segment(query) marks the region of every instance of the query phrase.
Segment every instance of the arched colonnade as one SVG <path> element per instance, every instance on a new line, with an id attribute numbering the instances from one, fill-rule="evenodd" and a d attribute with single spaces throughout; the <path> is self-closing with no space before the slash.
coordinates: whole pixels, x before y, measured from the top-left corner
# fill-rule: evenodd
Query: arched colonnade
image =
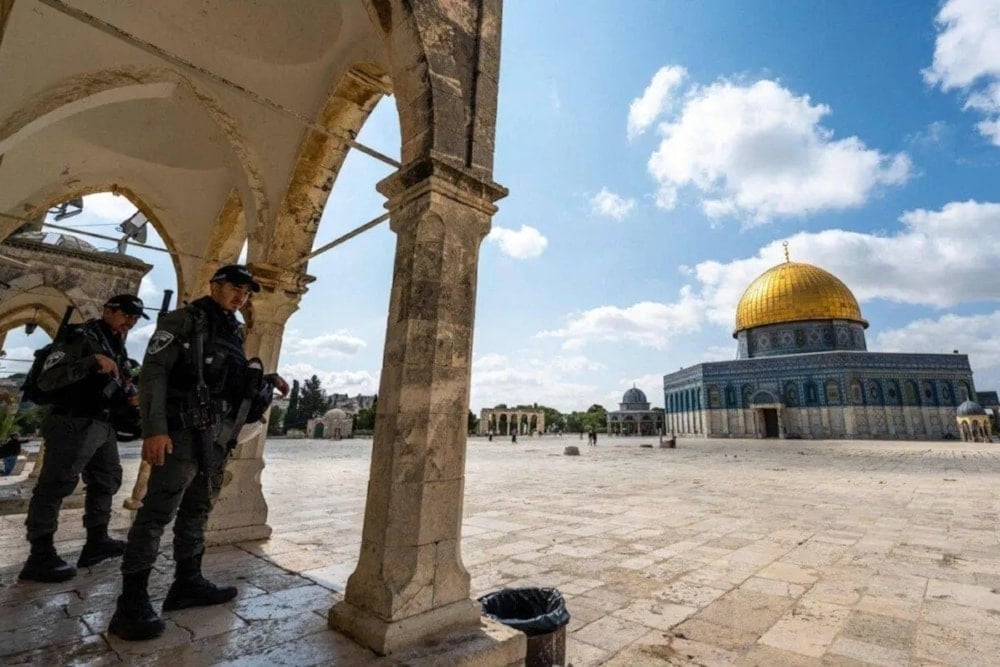
<path id="1" fill-rule="evenodd" d="M 306 270 L 322 212 L 353 141 L 378 100 L 393 93 L 403 139 L 393 173 L 379 182 L 396 244 L 370 479 L 359 560 L 341 601 L 331 609 L 330 625 L 380 653 L 392 653 L 450 628 L 479 628 L 480 616 L 460 554 L 465 436 L 479 249 L 505 189 L 492 180 L 501 22 L 501 1 L 310 0 L 262 5 L 249 14 L 242 3 L 154 2 L 87 4 L 88 12 L 60 0 L 0 0 L 0 235 L 0 241 L 55 203 L 89 192 L 110 191 L 125 195 L 147 216 L 173 255 L 180 300 L 200 295 L 217 266 L 234 261 L 246 242 L 247 260 L 263 288 L 245 310 L 248 352 L 275 368 L 286 323 L 313 279 Z M 210 519 L 208 538 L 216 544 L 269 537 L 262 483 L 264 435 L 240 444 L 230 462 L 222 495 Z M 46 35 L 45 58 L 23 57 L 38 50 L 38 35 Z M 50 328 L 55 307 L 44 310 Z"/>

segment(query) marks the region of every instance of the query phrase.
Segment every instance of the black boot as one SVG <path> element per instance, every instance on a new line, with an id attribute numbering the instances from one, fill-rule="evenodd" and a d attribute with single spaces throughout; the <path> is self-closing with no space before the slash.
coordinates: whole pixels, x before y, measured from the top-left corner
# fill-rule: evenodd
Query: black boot
<path id="1" fill-rule="evenodd" d="M 217 605 L 227 602 L 236 597 L 238 590 L 234 587 L 219 587 L 205 579 L 201 573 L 201 566 L 202 554 L 192 558 L 178 561 L 175 578 L 163 604 L 163 611 L 172 611 L 191 607 Z"/>
<path id="2" fill-rule="evenodd" d="M 108 631 L 124 640 L 146 640 L 158 637 L 164 632 L 166 626 L 164 621 L 156 614 L 151 605 L 147 590 L 150 569 L 139 572 L 123 575 L 123 590 L 117 601 L 117 607 L 109 625 Z"/>
<path id="3" fill-rule="evenodd" d="M 117 557 L 123 555 L 126 545 L 124 541 L 114 539 L 108 536 L 107 525 L 87 528 L 87 540 L 78 559 L 77 567 L 86 567 L 94 565 L 104 560 Z"/>
<path id="4" fill-rule="evenodd" d="M 54 547 L 52 533 L 31 541 L 31 553 L 19 575 L 19 579 L 47 583 L 53 583 L 66 581 L 74 577 L 77 570 L 59 557 Z"/>

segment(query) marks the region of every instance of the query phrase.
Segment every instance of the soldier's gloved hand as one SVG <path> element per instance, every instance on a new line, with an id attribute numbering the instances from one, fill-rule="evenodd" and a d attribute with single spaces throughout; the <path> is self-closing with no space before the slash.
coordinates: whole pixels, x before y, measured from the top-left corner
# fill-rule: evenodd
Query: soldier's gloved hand
<path id="1" fill-rule="evenodd" d="M 153 466 L 163 465 L 165 461 L 165 457 L 167 453 L 172 453 L 172 441 L 168 435 L 164 434 L 147 437 L 143 439 L 142 454 L 142 460 Z"/>
<path id="2" fill-rule="evenodd" d="M 99 366 L 98 373 L 108 374 L 114 377 L 118 377 L 119 371 L 117 363 L 112 359 L 100 353 L 94 355 Z"/>
<path id="3" fill-rule="evenodd" d="M 282 397 L 287 397 L 289 390 L 289 385 L 281 376 L 276 373 L 265 375 L 264 379 L 271 383 L 281 393 Z"/>

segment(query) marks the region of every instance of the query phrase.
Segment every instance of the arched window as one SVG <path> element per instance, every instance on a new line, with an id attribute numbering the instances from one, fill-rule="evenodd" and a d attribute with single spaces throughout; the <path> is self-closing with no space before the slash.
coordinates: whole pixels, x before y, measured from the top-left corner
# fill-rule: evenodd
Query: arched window
<path id="1" fill-rule="evenodd" d="M 897 405 L 900 404 L 901 400 L 899 385 L 898 381 L 894 380 L 886 380 L 886 402 L 893 405 Z"/>
<path id="2" fill-rule="evenodd" d="M 725 391 L 725 407 L 729 408 L 733 408 L 737 406 L 735 387 L 731 384 L 727 384 Z"/>
<path id="3" fill-rule="evenodd" d="M 960 403 L 970 399 L 971 393 L 969 385 L 965 380 L 960 380 L 958 383 L 958 402 Z"/>
<path id="4" fill-rule="evenodd" d="M 873 379 L 867 382 L 868 395 L 869 399 L 869 404 L 876 405 L 883 404 L 882 391 L 878 381 Z"/>
<path id="5" fill-rule="evenodd" d="M 937 404 L 936 398 L 936 394 L 934 386 L 932 382 L 926 380 L 921 383 L 921 398 L 923 403 L 933 405 Z"/>
<path id="6" fill-rule="evenodd" d="M 850 392 L 851 402 L 858 405 L 863 404 L 864 402 L 863 392 L 861 383 L 857 378 L 850 381 Z"/>
<path id="7" fill-rule="evenodd" d="M 904 383 L 904 394 L 905 404 L 910 405 L 918 405 L 920 404 L 918 388 L 916 382 L 913 380 L 906 380 Z"/>
<path id="8" fill-rule="evenodd" d="M 796 385 L 792 381 L 785 384 L 784 394 L 785 404 L 790 407 L 798 406 L 798 393 Z"/>
<path id="9" fill-rule="evenodd" d="M 743 408 L 749 408 L 751 405 L 751 398 L 753 393 L 753 389 L 752 385 L 748 384 L 744 384 L 741 389 L 742 403 Z"/>
<path id="10" fill-rule="evenodd" d="M 836 380 L 832 379 L 828 379 L 824 384 L 825 400 L 827 405 L 840 405 L 842 400 L 839 386 Z"/>
<path id="11" fill-rule="evenodd" d="M 707 389 L 709 408 L 722 408 L 722 398 L 721 393 L 717 385 L 710 385 Z"/>
<path id="12" fill-rule="evenodd" d="M 816 405 L 818 402 L 818 393 L 816 383 L 810 379 L 805 385 L 805 403 L 808 405 Z"/>
<path id="13" fill-rule="evenodd" d="M 954 405 L 954 393 L 952 389 L 950 381 L 942 381 L 941 386 L 942 402 L 946 405 Z"/>

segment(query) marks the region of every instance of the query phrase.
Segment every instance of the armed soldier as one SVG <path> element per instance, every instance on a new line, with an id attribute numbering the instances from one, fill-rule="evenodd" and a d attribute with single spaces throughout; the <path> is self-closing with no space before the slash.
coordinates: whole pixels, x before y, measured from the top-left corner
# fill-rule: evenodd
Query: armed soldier
<path id="1" fill-rule="evenodd" d="M 235 587 L 219 587 L 205 579 L 201 572 L 206 520 L 221 488 L 226 459 L 244 423 L 260 420 L 276 388 L 285 396 L 289 385 L 277 374 L 263 376 L 259 360 L 245 359 L 243 329 L 234 315 L 260 287 L 246 266 L 231 265 L 220 268 L 211 279 L 209 295 L 161 318 L 148 345 L 140 376 L 143 443 L 142 459 L 152 466 L 147 492 L 130 531 L 122 565 L 123 587 L 108 631 L 125 640 L 151 639 L 163 633 L 166 625 L 151 606 L 147 590 L 149 575 L 156 557 L 164 528 L 175 516 L 173 550 L 176 567 L 175 578 L 162 607 L 164 611 L 225 603 L 237 595 Z"/>
<path id="2" fill-rule="evenodd" d="M 108 536 L 112 498 L 121 486 L 122 474 L 113 417 L 138 401 L 130 381 L 123 370 L 129 366 L 123 339 L 140 318 L 145 318 L 142 299 L 129 294 L 120 294 L 104 303 L 102 317 L 68 329 L 58 336 L 45 357 L 40 373 L 31 381 L 38 386 L 25 386 L 26 395 L 53 406 L 41 426 L 46 449 L 44 465 L 30 501 L 26 523 L 31 552 L 19 576 L 23 581 L 60 582 L 75 577 L 76 569 L 60 558 L 54 547 L 53 538 L 58 526 L 58 514 L 64 498 L 73 492 L 82 473 L 86 486 L 84 521 L 88 537 L 77 562 L 78 567 L 89 566 L 124 553 L 125 543 Z"/>

